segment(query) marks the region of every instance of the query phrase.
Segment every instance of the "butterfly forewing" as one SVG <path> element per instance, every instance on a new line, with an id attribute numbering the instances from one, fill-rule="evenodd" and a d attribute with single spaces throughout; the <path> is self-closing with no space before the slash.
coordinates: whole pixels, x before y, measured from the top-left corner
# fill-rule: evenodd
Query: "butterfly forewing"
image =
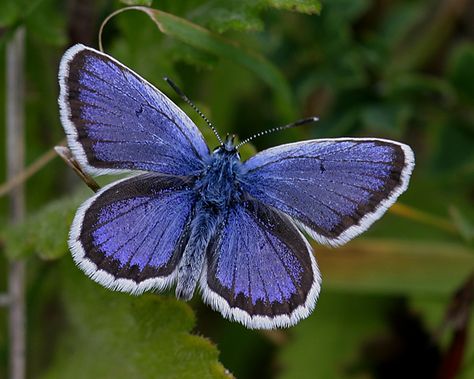
<path id="1" fill-rule="evenodd" d="M 198 129 L 186 114 L 182 111 L 161 92 L 128 68 L 109 56 L 98 51 L 82 45 L 75 45 L 66 52 L 61 61 L 59 74 L 60 90 L 59 102 L 62 123 L 67 134 L 69 146 L 73 149 L 76 157 L 87 171 L 98 174 L 128 170 L 140 170 L 179 175 L 189 175 L 202 169 L 204 160 L 209 156 L 209 151 Z"/>
<path id="2" fill-rule="evenodd" d="M 174 177 L 167 177 L 154 174 L 143 174 L 114 183 L 103 189 L 81 206 L 74 219 L 69 242 L 76 263 L 92 278 L 106 287 L 127 292 L 140 293 L 149 289 L 162 289 L 173 283 L 177 265 L 182 255 L 189 232 L 189 224 L 195 197 L 185 180 Z"/>
<path id="3" fill-rule="evenodd" d="M 266 150 L 245 161 L 242 181 L 244 190 L 253 197 L 286 213 L 304 227 L 312 237 L 320 242 L 333 245 L 343 244 L 368 228 L 375 220 L 379 218 L 406 188 L 414 165 L 414 157 L 412 151 L 407 145 L 380 139 L 331 139 L 308 141 L 284 145 Z"/>
<path id="4" fill-rule="evenodd" d="M 206 269 L 203 273 L 201 284 L 204 299 L 213 307 L 229 318 L 238 321 L 251 328 L 270 328 L 290 326 L 308 315 L 314 307 L 320 288 L 320 275 L 309 244 L 288 217 L 256 201 L 249 200 L 234 206 L 229 210 L 225 221 L 222 225 L 217 236 L 208 248 Z"/>

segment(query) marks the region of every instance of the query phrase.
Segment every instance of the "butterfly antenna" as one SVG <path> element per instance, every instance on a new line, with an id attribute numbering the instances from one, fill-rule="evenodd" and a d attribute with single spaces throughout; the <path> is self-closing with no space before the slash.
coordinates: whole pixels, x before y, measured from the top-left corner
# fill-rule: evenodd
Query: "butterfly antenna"
<path id="1" fill-rule="evenodd" d="M 174 82 L 167 77 L 164 77 L 164 79 L 170 86 L 181 98 L 183 100 L 195 110 L 204 120 L 215 134 L 220 144 L 223 145 L 223 142 L 217 131 L 210 121 L 207 118 L 197 107 L 184 93 Z"/>
<path id="2" fill-rule="evenodd" d="M 259 132 L 252 136 L 244 140 L 237 145 L 236 148 L 237 149 L 243 145 L 261 136 L 273 133 L 274 132 L 297 127 L 314 122 L 319 121 L 318 117 L 311 117 L 303 119 L 302 119 L 286 125 L 266 130 Z"/>

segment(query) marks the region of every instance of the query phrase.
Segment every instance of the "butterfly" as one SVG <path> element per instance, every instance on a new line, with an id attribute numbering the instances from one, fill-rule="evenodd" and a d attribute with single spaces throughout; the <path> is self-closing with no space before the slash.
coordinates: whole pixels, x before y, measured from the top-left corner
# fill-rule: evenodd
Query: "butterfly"
<path id="1" fill-rule="evenodd" d="M 105 186 L 80 206 L 73 220 L 68 241 L 75 263 L 93 280 L 110 289 L 136 294 L 151 290 L 161 291 L 175 285 L 177 298 L 189 300 L 198 287 L 205 302 L 224 316 L 251 328 L 290 327 L 310 314 L 315 306 L 321 288 L 321 276 L 310 245 L 305 237 L 305 233 L 320 243 L 335 246 L 342 245 L 364 231 L 386 211 L 406 189 L 414 166 L 414 153 L 408 145 L 384 139 L 364 138 L 318 139 L 286 144 L 265 150 L 242 162 L 231 135 L 211 152 L 197 127 L 185 113 L 158 89 L 112 57 L 79 43 L 66 51 L 61 61 L 59 72 L 60 95 L 58 99 L 61 119 L 71 151 L 87 173 L 98 175 L 131 172 L 135 175 Z"/>

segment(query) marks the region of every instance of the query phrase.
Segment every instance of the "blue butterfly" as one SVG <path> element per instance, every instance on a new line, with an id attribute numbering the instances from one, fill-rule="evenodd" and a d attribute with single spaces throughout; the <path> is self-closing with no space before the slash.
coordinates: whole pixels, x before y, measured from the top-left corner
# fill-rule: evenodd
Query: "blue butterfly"
<path id="1" fill-rule="evenodd" d="M 159 90 L 113 58 L 101 52 L 79 44 L 66 51 L 60 64 L 59 76 L 60 90 L 59 101 L 61 120 L 66 132 L 69 146 L 78 161 L 88 173 L 100 175 L 112 173 L 137 172 L 134 176 L 113 183 L 103 188 L 79 207 L 71 227 L 69 243 L 75 263 L 92 279 L 110 289 L 137 294 L 150 290 L 163 290 L 176 284 L 176 297 L 189 300 L 198 286 L 205 302 L 225 317 L 239 322 L 250 328 L 288 327 L 309 315 L 315 306 L 320 289 L 321 277 L 311 248 L 302 231 L 321 243 L 335 246 L 343 244 L 363 232 L 386 211 L 406 189 L 414 166 L 414 155 L 410 147 L 401 143 L 377 138 L 345 138 L 312 140 L 282 145 L 262 151 L 244 162 L 240 161 L 238 147 L 229 136 L 211 153 L 198 129 L 188 116 Z"/>

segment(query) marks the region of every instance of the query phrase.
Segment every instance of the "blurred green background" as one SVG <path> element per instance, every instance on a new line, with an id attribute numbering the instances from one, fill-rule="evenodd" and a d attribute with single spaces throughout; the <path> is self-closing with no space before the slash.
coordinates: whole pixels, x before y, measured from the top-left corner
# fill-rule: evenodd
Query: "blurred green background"
<path id="1" fill-rule="evenodd" d="M 27 220 L 19 226 L 9 225 L 7 196 L 0 197 L 0 291 L 5 291 L 8 259 L 23 259 L 27 262 L 28 378 L 219 378 L 233 375 L 238 378 L 474 378 L 473 327 L 469 328 L 474 283 L 467 281 L 474 268 L 474 1 L 464 0 L 334 0 L 329 1 L 296 0 L 128 1 L 96 0 L 1 0 L 0 5 L 0 72 L 5 73 L 6 45 L 17 27 L 26 26 L 26 163 L 31 164 L 64 138 L 58 115 L 57 65 L 64 50 L 77 41 L 97 48 L 98 27 L 108 14 L 128 4 L 145 4 L 168 13 L 155 13 L 163 34 L 146 14 L 135 11 L 118 14 L 104 29 L 104 49 L 167 93 L 195 120 L 212 146 L 218 144 L 201 119 L 177 98 L 161 77 L 172 77 L 222 133 L 235 132 L 242 139 L 257 132 L 308 116 L 318 115 L 321 122 L 254 140 L 256 150 L 301 139 L 349 136 L 368 136 L 394 139 L 411 145 L 416 154 L 416 167 L 408 190 L 400 199 L 399 203 L 367 232 L 342 248 L 329 249 L 313 244 L 323 277 L 323 289 L 315 312 L 290 330 L 266 332 L 252 331 L 227 321 L 204 305 L 197 295 L 189 305 L 175 300 L 172 293 L 134 297 L 104 290 L 74 267 L 66 243 L 68 229 L 76 207 L 92 193 L 57 157 L 27 180 Z M 5 78 L 0 74 L 0 183 L 5 183 Z M 0 309 L 0 378 L 7 377 L 8 341 L 6 309 Z M 194 23 L 212 31 L 208 35 Z M 101 178 L 102 185 L 113 178 Z"/>

